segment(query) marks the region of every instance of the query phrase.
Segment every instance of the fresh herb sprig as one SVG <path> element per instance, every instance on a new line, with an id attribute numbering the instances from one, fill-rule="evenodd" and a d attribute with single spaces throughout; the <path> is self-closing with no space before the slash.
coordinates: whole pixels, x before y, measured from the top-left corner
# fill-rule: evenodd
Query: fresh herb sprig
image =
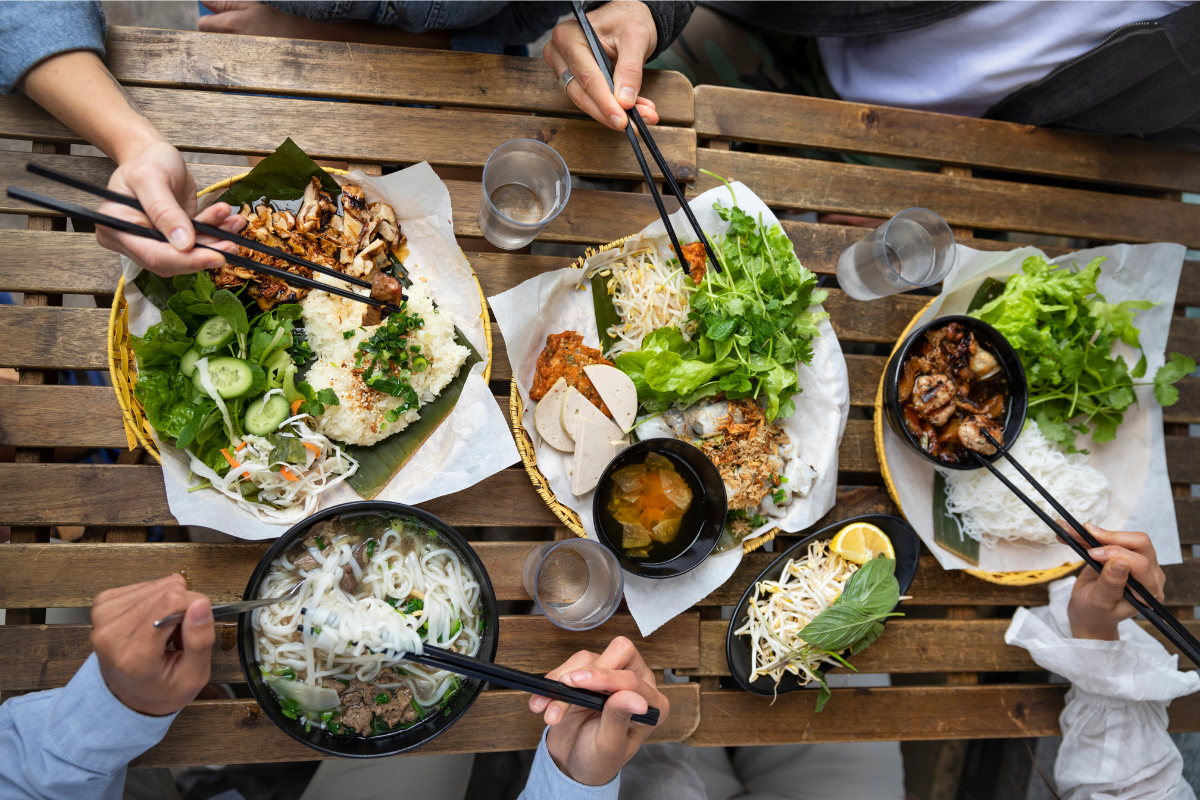
<path id="1" fill-rule="evenodd" d="M 1139 329 L 1134 325 L 1134 315 L 1155 305 L 1147 300 L 1127 300 L 1115 304 L 1107 302 L 1096 286 L 1104 257 L 1093 259 L 1085 268 L 1055 267 L 1040 256 L 1031 256 L 1022 263 L 1023 274 L 1010 276 L 1001 295 L 970 314 L 994 326 L 1014 347 L 1024 366 L 1029 387 L 1029 412 L 1047 436 L 1074 454 L 1076 436 L 1090 432 L 1097 443 L 1114 440 L 1125 411 L 1136 401 L 1135 386 L 1152 385 L 1155 398 L 1166 407 L 1178 401 L 1178 389 L 1173 385 L 1197 368 L 1195 361 L 1179 353 L 1172 353 L 1151 381 L 1136 382 L 1146 374 L 1147 360 L 1144 351 L 1131 371 L 1123 356 L 1111 354 L 1118 340 L 1140 351 Z"/>
<path id="2" fill-rule="evenodd" d="M 424 321 L 418 314 L 408 311 L 406 302 L 401 302 L 399 312 L 392 312 L 366 341 L 360 342 L 356 350 L 355 368 L 363 368 L 362 380 L 369 388 L 404 400 L 403 405 L 385 414 L 388 421 L 395 421 L 402 414 L 419 406 L 418 397 L 410 382 L 411 375 L 429 369 L 429 361 L 422 353 L 421 344 L 411 342 L 410 334 L 424 327 Z"/>

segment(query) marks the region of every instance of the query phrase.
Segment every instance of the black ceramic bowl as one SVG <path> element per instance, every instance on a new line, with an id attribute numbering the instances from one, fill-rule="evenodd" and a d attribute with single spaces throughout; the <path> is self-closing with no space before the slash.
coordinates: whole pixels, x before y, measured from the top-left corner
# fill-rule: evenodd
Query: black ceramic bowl
<path id="1" fill-rule="evenodd" d="M 1024 425 L 1029 397 L 1024 369 L 1015 351 L 1002 334 L 990 325 L 969 316 L 953 315 L 938 318 L 914 330 L 893 354 L 885 370 L 883 381 L 883 408 L 891 428 L 912 450 L 934 465 L 950 469 L 969 470 L 981 468 L 974 458 L 956 464 L 945 463 L 924 451 L 917 440 L 908 430 L 904 423 L 898 388 L 902 365 L 910 350 L 923 339 L 925 332 L 957 321 L 977 336 L 995 356 L 1006 376 L 1008 388 L 1005 399 L 1005 416 L 1002 427 L 1004 445 L 1009 446 L 1015 442 Z M 1000 451 L 984 457 L 990 462 L 1002 457 Z"/>
<path id="2" fill-rule="evenodd" d="M 797 675 L 785 672 L 777 687 L 770 676 L 761 676 L 751 683 L 749 679 L 752 669 L 751 640 L 748 635 L 735 636 L 734 631 L 746 623 L 755 585 L 762 580 L 778 580 L 789 559 L 803 556 L 812 542 L 830 539 L 843 528 L 855 522 L 865 522 L 875 525 L 885 532 L 891 541 L 896 554 L 896 576 L 902 596 L 906 593 L 916 573 L 920 552 L 920 539 L 904 519 L 887 515 L 864 515 L 829 526 L 808 536 L 781 554 L 751 583 L 734 610 L 727 634 L 726 651 L 728 666 L 733 677 L 740 687 L 751 693 L 764 696 L 787 693 L 804 688 L 818 688 L 816 680 L 804 687 Z"/>
<path id="3" fill-rule="evenodd" d="M 463 716 L 480 693 L 482 686 L 478 680 L 464 679 L 462 689 L 452 697 L 446 711 L 430 714 L 419 724 L 404 730 L 368 737 L 337 735 L 315 728 L 306 733 L 302 724 L 283 715 L 279 701 L 265 683 L 258 666 L 249 614 L 241 614 L 238 625 L 239 660 L 250 691 L 268 718 L 292 738 L 320 752 L 337 757 L 368 758 L 394 755 L 416 749 L 445 732 Z M 260 584 L 275 559 L 301 539 L 312 525 L 336 516 L 349 517 L 380 512 L 415 517 L 437 532 L 471 570 L 480 586 L 481 612 L 486 628 L 481 635 L 480 659 L 494 660 L 498 641 L 498 618 L 495 592 L 482 562 L 464 538 L 449 525 L 427 512 L 402 504 L 379 501 L 363 501 L 331 507 L 301 521 L 280 537 L 260 560 L 248 583 L 243 600 L 257 599 Z"/>
<path id="4" fill-rule="evenodd" d="M 726 519 L 727 501 L 724 485 L 717 468 L 697 447 L 685 442 L 666 438 L 645 440 L 628 447 L 609 463 L 598 482 L 593 501 L 593 522 L 601 543 L 612 551 L 623 569 L 627 572 L 649 578 L 668 578 L 683 574 L 695 568 L 713 551 L 719 539 Z M 602 503 L 612 479 L 612 472 L 632 463 L 640 463 L 649 452 L 667 453 L 677 458 L 690 472 L 693 478 L 692 484 L 700 487 L 700 491 L 693 501 L 703 503 L 703 520 L 699 528 L 692 531 L 681 531 L 679 535 L 692 537 L 687 547 L 674 557 L 666 561 L 656 562 L 628 558 L 624 553 L 619 539 L 613 540 L 606 529 L 601 516 Z"/>

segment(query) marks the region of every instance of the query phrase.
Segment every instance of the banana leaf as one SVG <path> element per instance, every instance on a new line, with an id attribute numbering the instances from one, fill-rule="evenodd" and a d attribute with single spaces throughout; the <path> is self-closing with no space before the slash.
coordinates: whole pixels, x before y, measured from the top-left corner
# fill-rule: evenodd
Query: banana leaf
<path id="1" fill-rule="evenodd" d="M 432 402 L 420 407 L 420 417 L 402 431 L 370 446 L 347 446 L 347 452 L 359 462 L 359 468 L 346 482 L 364 499 L 373 499 L 408 461 L 451 413 L 460 395 L 473 365 L 483 360 L 464 334 L 456 326 L 456 342 L 466 347 L 470 354 L 455 377 Z"/>
<path id="2" fill-rule="evenodd" d="M 613 326 L 619 326 L 622 321 L 620 316 L 616 309 L 611 296 L 606 289 L 609 278 L 596 274 L 591 279 L 593 301 L 599 337 L 601 344 L 601 352 L 606 353 L 612 348 L 614 341 L 608 333 L 608 329 Z"/>
<path id="3" fill-rule="evenodd" d="M 313 175 L 317 176 L 323 187 L 336 199 L 340 194 L 340 187 L 331 175 L 319 166 L 288 137 L 276 151 L 253 168 L 248 175 L 237 182 L 220 196 L 219 201 L 226 202 L 236 209 L 243 203 L 253 203 L 264 198 L 280 201 L 299 200 Z"/>

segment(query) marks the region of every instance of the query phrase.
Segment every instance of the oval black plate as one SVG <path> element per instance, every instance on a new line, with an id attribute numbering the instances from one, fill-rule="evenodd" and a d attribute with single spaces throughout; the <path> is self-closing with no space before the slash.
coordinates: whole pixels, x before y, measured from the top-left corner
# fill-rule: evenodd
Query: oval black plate
<path id="1" fill-rule="evenodd" d="M 465 714 L 482 690 L 482 683 L 473 679 L 462 679 L 462 687 L 449 701 L 428 713 L 422 721 L 405 729 L 368 737 L 335 735 L 315 727 L 308 731 L 297 721 L 284 716 L 278 699 L 265 683 L 257 663 L 249 613 L 243 613 L 238 619 L 238 646 L 240 663 L 250 691 L 269 720 L 295 740 L 325 754 L 351 758 L 369 758 L 395 755 L 419 748 L 446 731 Z M 482 561 L 461 534 L 442 520 L 418 508 L 386 501 L 360 501 L 327 508 L 299 522 L 277 540 L 261 558 L 248 583 L 243 599 L 249 600 L 258 598 L 259 584 L 276 558 L 300 539 L 313 524 L 335 516 L 354 516 L 380 512 L 417 518 L 436 531 L 473 572 L 479 585 L 482 619 L 486 627 L 482 632 L 478 658 L 494 662 L 498 641 L 498 616 L 495 593 Z"/>
<path id="2" fill-rule="evenodd" d="M 796 675 L 786 672 L 777 687 L 769 676 L 761 676 L 753 682 L 749 681 L 751 670 L 750 636 L 734 636 L 734 631 L 748 620 L 748 608 L 756 583 L 765 580 L 778 580 L 788 559 L 804 555 L 812 542 L 830 539 L 843 528 L 855 522 L 866 522 L 877 526 L 889 536 L 896 554 L 896 576 L 902 596 L 906 593 L 916 573 L 920 552 L 920 541 L 915 532 L 905 520 L 891 515 L 863 515 L 834 524 L 809 535 L 781 554 L 754 579 L 735 608 L 727 634 L 726 652 L 729 669 L 739 686 L 749 692 L 764 696 L 783 694 L 804 688 L 816 688 L 820 685 L 814 681 L 805 686 Z"/>

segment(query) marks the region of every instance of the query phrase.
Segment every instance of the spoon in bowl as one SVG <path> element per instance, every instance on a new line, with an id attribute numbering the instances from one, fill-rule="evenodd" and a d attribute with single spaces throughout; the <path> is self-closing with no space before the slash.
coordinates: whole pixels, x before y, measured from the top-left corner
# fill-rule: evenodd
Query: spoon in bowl
<path id="1" fill-rule="evenodd" d="M 285 594 L 277 597 L 256 600 L 240 601 L 214 605 L 212 611 L 214 619 L 232 617 L 251 610 L 276 604 L 295 595 L 301 587 L 303 583 L 298 583 Z M 170 625 L 177 624 L 183 620 L 186 612 L 178 612 L 155 621 L 152 626 L 157 629 Z"/>

